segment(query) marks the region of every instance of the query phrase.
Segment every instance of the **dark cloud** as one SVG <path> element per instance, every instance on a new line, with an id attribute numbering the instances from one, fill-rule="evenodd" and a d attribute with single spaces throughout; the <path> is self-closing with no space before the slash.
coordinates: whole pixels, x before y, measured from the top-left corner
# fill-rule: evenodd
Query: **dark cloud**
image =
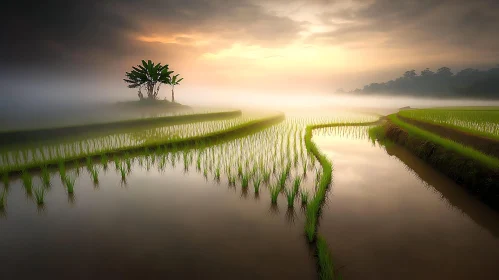
<path id="1" fill-rule="evenodd" d="M 428 44 L 439 47 L 438 51 L 445 52 L 448 47 L 473 48 L 488 51 L 499 51 L 499 38 L 495 35 L 499 27 L 499 18 L 496 14 L 499 10 L 499 1 L 493 0 L 476 0 L 472 1 L 462 0 L 421 0 L 417 1 L 407 0 L 392 1 L 388 0 L 365 1 L 357 0 L 353 6 L 333 11 L 326 11 L 319 16 L 324 23 L 330 25 L 333 31 L 313 35 L 310 39 L 313 43 L 319 41 L 334 44 L 350 44 L 354 45 L 360 42 L 375 39 L 385 40 L 385 44 L 378 45 L 384 47 L 404 47 L 409 49 L 415 46 Z"/>
<path id="2" fill-rule="evenodd" d="M 76 1 L 59 0 L 43 1 L 19 1 L 10 1 L 3 7 L 0 15 L 4 24 L 0 34 L 3 42 L 0 48 L 1 63 L 16 65 L 27 63 L 34 65 L 64 65 L 94 63 L 133 56 L 150 55 L 158 45 L 135 41 L 137 35 L 162 35 L 189 33 L 195 32 L 219 37 L 227 40 L 227 45 L 236 42 L 273 46 L 287 43 L 295 38 L 301 29 L 301 24 L 285 17 L 280 17 L 266 11 L 260 6 L 248 0 L 217 0 L 213 1 L 199 0 L 185 0 L 162 1 L 158 0 L 138 1 L 100 1 L 96 0 Z M 177 43 L 189 43 L 190 38 L 179 36 Z"/>
<path id="3" fill-rule="evenodd" d="M 407 49 L 412 52 L 423 46 L 436 54 L 446 52 L 448 48 L 474 49 L 487 55 L 499 51 L 499 38 L 496 34 L 499 27 L 499 0 L 417 0 L 348 0 L 148 0 L 144 1 L 118 0 L 105 1 L 93 0 L 80 1 L 72 0 L 29 1 L 19 0 L 2 4 L 0 15 L 2 21 L 0 53 L 0 68 L 14 67 L 23 70 L 27 68 L 83 68 L 89 65 L 92 70 L 106 69 L 116 64 L 143 58 L 165 57 L 172 61 L 192 58 L 205 52 L 216 52 L 235 43 L 273 47 L 279 47 L 293 42 L 300 37 L 300 33 L 313 24 L 294 20 L 282 13 L 278 14 L 267 7 L 292 7 L 293 13 L 303 11 L 311 14 L 333 31 L 312 34 L 307 41 L 311 43 L 341 45 L 364 48 L 375 47 Z M 137 40 L 137 36 L 162 37 L 172 36 L 175 40 L 168 42 L 158 41 L 146 42 Z M 214 38 L 216 43 L 198 47 L 195 36 Z"/>

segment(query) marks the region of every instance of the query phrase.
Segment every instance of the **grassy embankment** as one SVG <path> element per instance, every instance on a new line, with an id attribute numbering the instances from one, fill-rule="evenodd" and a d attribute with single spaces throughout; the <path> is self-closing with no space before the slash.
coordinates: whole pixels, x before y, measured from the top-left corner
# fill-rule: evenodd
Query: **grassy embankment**
<path id="1" fill-rule="evenodd" d="M 454 141 L 482 152 L 483 153 L 499 158 L 499 110 L 495 110 L 491 109 L 474 111 L 469 109 L 463 110 L 423 109 L 425 110 L 412 110 L 402 111 L 397 114 L 398 118 L 403 121 L 440 136 Z"/>
<path id="2" fill-rule="evenodd" d="M 144 118 L 113 122 L 101 123 L 60 127 L 15 131 L 4 131 L 0 132 L 0 145 L 17 145 L 25 143 L 35 143 L 39 144 L 41 141 L 45 141 L 53 139 L 75 139 L 79 137 L 86 137 L 132 130 L 140 128 L 141 129 L 157 126 L 174 125 L 212 120 L 216 120 L 239 117 L 243 114 L 239 109 L 232 111 L 197 114 L 190 114 L 150 118 Z"/>
<path id="3" fill-rule="evenodd" d="M 459 184 L 465 187 L 483 201 L 495 208 L 499 208 L 499 159 L 485 154 L 479 151 L 415 126 L 400 119 L 396 114 L 388 115 L 387 122 L 384 126 L 375 128 L 371 132 L 371 136 L 383 142 L 387 140 L 405 147 L 417 156 Z"/>
<path id="4" fill-rule="evenodd" d="M 120 156 L 126 154 L 130 155 L 143 153 L 144 150 L 155 149 L 194 147 L 212 145 L 221 141 L 225 141 L 237 138 L 243 135 L 257 131 L 281 121 L 285 118 L 283 113 L 277 113 L 273 115 L 253 120 L 225 129 L 197 136 L 164 141 L 160 140 L 143 142 L 143 144 L 131 147 L 116 148 L 77 156 L 60 158 L 21 166 L 16 166 L 9 169 L 2 170 L 3 175 L 18 175 L 25 171 L 39 171 L 45 168 L 56 168 L 63 164 L 63 165 L 83 163 L 90 161 L 102 162 L 103 159 L 108 160 L 115 156 Z"/>
<path id="5" fill-rule="evenodd" d="M 319 275 L 321 279 L 340 279 L 341 277 L 335 272 L 332 259 L 331 258 L 331 254 L 326 241 L 323 237 L 318 234 L 319 219 L 321 214 L 323 204 L 324 204 L 332 179 L 332 175 L 333 167 L 331 163 L 324 154 L 322 154 L 317 146 L 312 140 L 312 134 L 313 130 L 326 127 L 345 126 L 356 126 L 373 125 L 379 122 L 375 122 L 361 123 L 343 123 L 323 124 L 307 126 L 305 137 L 305 144 L 308 151 L 314 155 L 321 165 L 323 170 L 319 181 L 315 195 L 307 204 L 305 228 L 306 237 L 311 244 L 315 243 L 315 248 L 319 269 Z"/>

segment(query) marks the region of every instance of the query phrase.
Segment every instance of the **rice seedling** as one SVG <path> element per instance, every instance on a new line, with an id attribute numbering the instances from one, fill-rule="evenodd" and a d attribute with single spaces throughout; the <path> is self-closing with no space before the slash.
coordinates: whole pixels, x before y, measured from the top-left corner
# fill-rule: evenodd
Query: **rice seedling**
<path id="1" fill-rule="evenodd" d="M 62 182 L 66 176 L 66 169 L 63 161 L 60 161 L 58 164 L 60 177 L 61 179 Z"/>
<path id="2" fill-rule="evenodd" d="M 129 172 L 131 171 L 131 167 L 132 163 L 130 158 L 127 152 L 125 155 L 125 162 L 127 169 L 128 173 Z"/>
<path id="3" fill-rule="evenodd" d="M 69 194 L 73 194 L 74 192 L 74 187 L 76 179 L 75 177 L 66 176 L 64 179 L 64 183 L 67 189 L 67 191 Z"/>
<path id="4" fill-rule="evenodd" d="M 124 183 L 126 180 L 127 171 L 126 167 L 125 167 L 121 165 L 119 168 L 119 170 L 121 175 L 121 179 Z"/>
<path id="5" fill-rule="evenodd" d="M 254 190 L 255 194 L 258 194 L 259 192 L 261 181 L 261 179 L 259 178 L 255 179 L 253 182 Z"/>
<path id="6" fill-rule="evenodd" d="M 86 157 L 86 164 L 87 168 L 91 168 L 93 165 L 92 158 L 90 157 Z"/>
<path id="7" fill-rule="evenodd" d="M 199 172 L 201 169 L 201 157 L 198 157 L 196 163 L 196 168 Z"/>
<path id="8" fill-rule="evenodd" d="M 301 183 L 301 177 L 296 177 L 293 183 L 293 192 L 295 196 L 298 194 L 300 185 Z"/>
<path id="9" fill-rule="evenodd" d="M 285 192 L 288 204 L 288 208 L 290 208 L 294 207 L 294 203 L 296 194 L 293 190 L 285 189 Z"/>
<path id="10" fill-rule="evenodd" d="M 34 191 L 36 203 L 39 205 L 45 204 L 44 203 L 45 196 L 46 192 L 46 189 L 43 187 L 36 187 Z"/>
<path id="11" fill-rule="evenodd" d="M 219 181 L 220 179 L 220 169 L 218 166 L 215 170 L 215 180 Z"/>
<path id="12" fill-rule="evenodd" d="M 309 193 L 306 191 L 301 191 L 301 201 L 302 205 L 307 205 L 308 203 L 309 197 Z"/>
<path id="13" fill-rule="evenodd" d="M 23 185 L 25 189 L 27 194 L 30 195 L 32 192 L 33 185 L 32 181 L 32 177 L 25 169 L 22 173 L 21 177 L 22 179 Z"/>
<path id="14" fill-rule="evenodd" d="M 95 167 L 93 167 L 89 170 L 92 178 L 92 180 L 94 184 L 98 184 L 99 182 L 98 173 L 98 169 Z"/>
<path id="15" fill-rule="evenodd" d="M 107 171 L 108 165 L 108 158 L 106 154 L 102 154 L 100 160 L 102 165 L 105 171 L 106 169 Z"/>
<path id="16" fill-rule="evenodd" d="M 270 179 L 270 175 L 271 175 L 269 170 L 265 170 L 263 174 L 263 180 L 265 183 L 269 183 Z"/>
<path id="17" fill-rule="evenodd" d="M 441 125 L 453 128 L 473 134 L 492 138 L 499 139 L 499 110 L 480 110 L 461 108 L 457 108 L 455 109 L 429 109 L 405 110 L 398 113 L 398 115 L 407 118 L 421 121 L 433 124 Z"/>
<path id="18" fill-rule="evenodd" d="M 284 172 L 282 173 L 281 174 L 279 178 L 278 185 L 281 190 L 285 188 L 285 186 L 287 178 L 287 174 Z"/>
<path id="19" fill-rule="evenodd" d="M 236 182 L 236 176 L 229 174 L 228 177 L 228 182 L 230 186 L 235 186 Z"/>
<path id="20" fill-rule="evenodd" d="M 121 164 L 116 156 L 113 161 L 114 161 L 114 164 L 116 172 L 118 172 L 121 168 Z"/>
<path id="21" fill-rule="evenodd" d="M 43 185 L 46 187 L 50 186 L 50 174 L 46 166 L 44 166 L 41 171 L 41 177 Z"/>
<path id="22" fill-rule="evenodd" d="M 277 186 L 273 186 L 270 188 L 271 202 L 272 204 L 276 204 L 277 202 L 277 200 L 281 190 L 280 190 L 279 186 L 275 185 Z"/>
<path id="23" fill-rule="evenodd" d="M 243 174 L 241 180 L 241 184 L 242 188 L 246 188 L 244 189 L 248 188 L 249 182 L 249 178 L 248 174 Z"/>
<path id="24" fill-rule="evenodd" d="M 238 166 L 238 170 L 237 173 L 239 177 L 240 175 L 240 178 L 243 174 L 243 170 L 242 165 L 239 164 Z"/>

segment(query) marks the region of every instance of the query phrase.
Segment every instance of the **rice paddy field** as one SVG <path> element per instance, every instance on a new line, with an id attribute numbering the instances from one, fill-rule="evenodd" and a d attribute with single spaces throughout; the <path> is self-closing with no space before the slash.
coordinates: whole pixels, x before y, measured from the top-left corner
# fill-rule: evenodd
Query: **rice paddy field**
<path id="1" fill-rule="evenodd" d="M 457 129 L 465 132 L 495 139 L 499 139 L 499 109 L 495 107 L 490 107 L 492 108 L 479 110 L 471 108 L 431 109 L 407 110 L 399 112 L 399 115 L 405 117 L 434 124 L 437 124 Z"/>
<path id="2" fill-rule="evenodd" d="M 472 197 L 451 181 L 399 147 L 379 145 L 368 137 L 369 130 L 379 123 L 379 115 L 350 111 L 322 111 L 284 115 L 280 112 L 244 112 L 240 117 L 142 128 L 85 138 L 52 140 L 9 145 L 0 149 L 0 261 L 5 279 L 49 278 L 108 279 L 391 279 L 448 279 L 493 279 L 499 254 L 499 215 Z"/>

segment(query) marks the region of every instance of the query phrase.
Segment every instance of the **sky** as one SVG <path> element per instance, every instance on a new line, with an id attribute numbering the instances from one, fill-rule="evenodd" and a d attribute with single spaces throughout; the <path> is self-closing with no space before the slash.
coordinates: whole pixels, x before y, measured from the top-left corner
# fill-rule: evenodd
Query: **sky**
<path id="1" fill-rule="evenodd" d="M 117 89 L 121 87 L 132 96 L 123 83 L 124 73 L 143 59 L 169 64 L 171 69 L 185 78 L 178 92 L 210 92 L 238 90 L 242 92 L 295 92 L 302 94 L 335 92 L 337 88 L 354 89 L 368 83 L 392 79 L 411 69 L 421 70 L 427 67 L 434 69 L 444 66 L 457 70 L 468 67 L 485 68 L 499 64 L 499 16 L 499 1 L 493 0 L 304 0 L 172 0 L 121 1 L 75 0 L 27 1 L 20 0 L 3 3 L 0 15 L 4 24 L 0 32 L 0 73 L 4 86 L 3 94 L 12 96 L 19 87 L 39 88 L 38 97 L 55 92 L 71 92 L 80 96 L 107 89 L 115 94 Z"/>

